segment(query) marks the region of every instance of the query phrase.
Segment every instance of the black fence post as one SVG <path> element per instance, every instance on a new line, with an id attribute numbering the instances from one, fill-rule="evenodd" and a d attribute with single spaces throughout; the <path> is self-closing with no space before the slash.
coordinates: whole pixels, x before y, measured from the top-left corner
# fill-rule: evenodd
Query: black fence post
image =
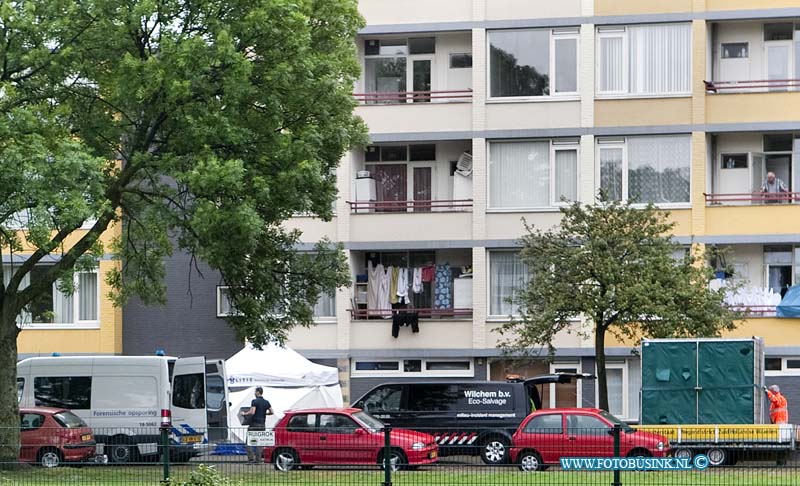
<path id="1" fill-rule="evenodd" d="M 381 486 L 392 486 L 391 469 L 391 427 L 384 427 L 384 452 L 383 456 L 384 474 L 384 481 Z"/>
<path id="2" fill-rule="evenodd" d="M 620 440 L 621 428 L 620 424 L 614 424 L 612 432 L 613 436 L 613 440 L 614 456 L 616 458 L 620 457 Z M 613 472 L 613 486 L 622 486 L 621 477 L 621 473 L 619 469 L 615 468 Z"/>
<path id="3" fill-rule="evenodd" d="M 170 469 L 169 446 L 169 427 L 162 425 L 160 429 L 162 452 L 163 477 L 161 483 L 163 485 L 169 485 L 170 481 Z"/>

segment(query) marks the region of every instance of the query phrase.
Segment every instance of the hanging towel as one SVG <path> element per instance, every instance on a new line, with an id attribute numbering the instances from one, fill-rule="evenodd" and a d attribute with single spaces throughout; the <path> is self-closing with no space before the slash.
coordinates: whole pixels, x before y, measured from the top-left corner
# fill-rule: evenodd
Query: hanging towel
<path id="1" fill-rule="evenodd" d="M 413 269 L 413 284 L 412 289 L 415 294 L 422 293 L 423 289 L 422 280 L 422 267 L 417 267 Z"/>
<path id="2" fill-rule="evenodd" d="M 377 272 L 378 274 L 380 283 L 379 287 L 377 308 L 379 311 L 378 315 L 384 318 L 390 318 L 392 314 L 391 309 L 390 294 L 389 296 L 391 281 L 391 268 L 384 269 L 383 265 L 379 263 Z"/>
<path id="3" fill-rule="evenodd" d="M 397 303 L 406 304 L 408 303 L 408 270 L 405 268 L 400 268 L 399 271 L 396 288 L 396 293 Z"/>
<path id="4" fill-rule="evenodd" d="M 391 273 L 390 290 L 390 304 L 398 304 L 398 291 L 399 267 L 388 267 Z"/>
<path id="5" fill-rule="evenodd" d="M 378 306 L 380 280 L 378 267 L 383 268 L 380 264 L 376 267 L 373 267 L 371 259 L 368 263 L 367 276 L 368 276 L 367 287 L 367 304 L 368 316 L 370 311 L 377 310 Z"/>
<path id="6" fill-rule="evenodd" d="M 433 265 L 430 265 L 422 267 L 422 282 L 432 282 L 434 279 L 434 272 L 435 268 Z"/>
<path id="7" fill-rule="evenodd" d="M 439 309 L 448 309 L 452 308 L 451 289 L 452 291 L 452 272 L 449 264 L 442 265 L 437 265 L 435 275 L 435 295 L 434 308 Z"/>

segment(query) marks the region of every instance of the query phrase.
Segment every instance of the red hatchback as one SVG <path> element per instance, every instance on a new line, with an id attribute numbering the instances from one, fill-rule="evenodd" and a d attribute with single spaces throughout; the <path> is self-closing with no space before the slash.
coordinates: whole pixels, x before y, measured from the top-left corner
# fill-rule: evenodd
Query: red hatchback
<path id="1" fill-rule="evenodd" d="M 622 427 L 620 437 L 620 457 L 665 457 L 669 450 L 668 438 L 657 434 L 635 430 L 606 411 L 586 408 L 542 409 L 525 418 L 512 438 L 511 459 L 524 471 L 542 470 L 553 464 L 558 464 L 561 457 L 614 457 L 614 438 L 611 431 L 615 423 Z"/>
<path id="2" fill-rule="evenodd" d="M 20 462 L 36 462 L 45 467 L 57 467 L 63 462 L 82 462 L 86 461 L 94 456 L 96 443 L 92 431 L 80 417 L 65 409 L 37 407 L 35 408 L 20 408 L 21 432 Z"/>
<path id="3" fill-rule="evenodd" d="M 384 424 L 367 413 L 355 408 L 322 408 L 287 411 L 275 426 L 275 446 L 265 447 L 264 454 L 265 461 L 274 463 L 276 470 L 287 471 L 301 466 L 320 465 L 342 465 L 381 464 L 384 459 Z M 392 469 L 411 468 L 436 462 L 438 457 L 438 447 L 431 435 L 414 431 L 397 429 L 390 432 L 390 447 L 389 458 Z"/>

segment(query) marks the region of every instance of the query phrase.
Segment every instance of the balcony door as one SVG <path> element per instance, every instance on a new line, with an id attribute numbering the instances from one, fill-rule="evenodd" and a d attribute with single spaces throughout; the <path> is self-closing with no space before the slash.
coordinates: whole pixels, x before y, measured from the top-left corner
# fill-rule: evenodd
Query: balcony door
<path id="1" fill-rule="evenodd" d="M 430 201 L 434 199 L 433 175 L 434 169 L 433 164 L 404 163 L 402 164 L 370 164 L 365 167 L 373 176 L 376 182 L 376 197 L 377 203 L 376 212 L 404 212 L 408 211 L 421 212 L 431 212 L 431 205 Z M 408 194 L 411 194 L 414 202 L 410 204 Z"/>
<path id="2" fill-rule="evenodd" d="M 411 101 L 415 103 L 420 102 L 431 102 L 430 94 L 433 84 L 433 56 L 409 56 L 410 69 L 408 71 L 408 78 L 407 83 L 413 92 L 418 93 L 410 97 Z"/>
<path id="3" fill-rule="evenodd" d="M 790 74 L 793 72 L 792 63 L 792 40 L 779 40 L 777 41 L 766 41 L 765 46 L 766 56 L 765 56 L 767 79 L 771 81 L 788 80 L 794 77 Z M 770 91 L 785 91 L 789 88 L 779 86 L 769 88 Z"/>

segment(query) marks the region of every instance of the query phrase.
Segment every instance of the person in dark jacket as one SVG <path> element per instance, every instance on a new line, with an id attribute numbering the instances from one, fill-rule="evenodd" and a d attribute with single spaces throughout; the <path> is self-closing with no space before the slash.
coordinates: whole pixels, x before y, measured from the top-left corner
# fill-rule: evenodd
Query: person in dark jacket
<path id="1" fill-rule="evenodd" d="M 266 416 L 274 414 L 270 402 L 263 398 L 263 387 L 257 387 L 255 391 L 255 398 L 252 400 L 250 409 L 244 412 L 243 415 L 250 416 L 250 423 L 248 431 L 265 431 Z M 263 462 L 263 447 L 257 446 L 248 446 L 247 448 L 248 462 L 252 464 L 257 464 Z"/>

